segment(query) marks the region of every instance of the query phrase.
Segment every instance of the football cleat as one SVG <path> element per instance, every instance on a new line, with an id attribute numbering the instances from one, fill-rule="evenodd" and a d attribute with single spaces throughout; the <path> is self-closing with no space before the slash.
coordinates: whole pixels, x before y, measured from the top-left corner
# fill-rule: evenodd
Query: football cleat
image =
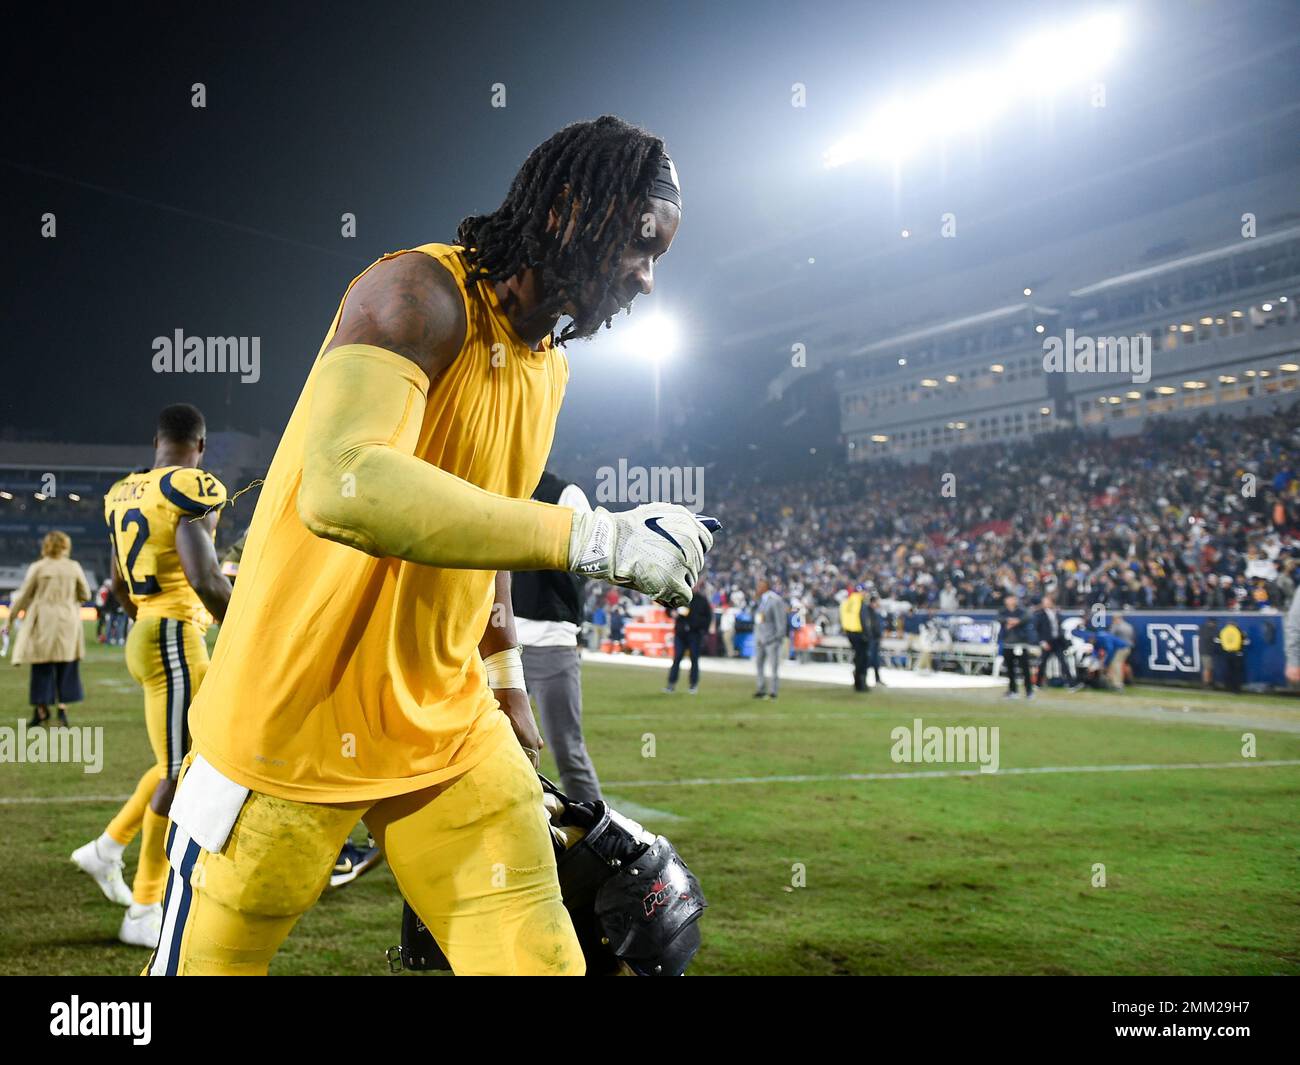
<path id="1" fill-rule="evenodd" d="M 122 906 L 130 906 L 132 902 L 132 895 L 123 878 L 123 863 L 121 859 L 111 860 L 101 858 L 95 839 L 71 853 L 71 861 L 79 868 L 93 878 L 105 896 L 110 901 Z"/>
<path id="2" fill-rule="evenodd" d="M 372 845 L 361 847 L 349 840 L 344 845 L 339 855 L 330 878 L 330 887 L 335 888 L 348 884 L 377 865 L 382 859 L 381 849 Z"/>
<path id="3" fill-rule="evenodd" d="M 123 917 L 119 932 L 119 940 L 129 945 L 138 946 L 152 950 L 158 946 L 162 925 L 162 903 L 144 905 L 132 903 Z"/>

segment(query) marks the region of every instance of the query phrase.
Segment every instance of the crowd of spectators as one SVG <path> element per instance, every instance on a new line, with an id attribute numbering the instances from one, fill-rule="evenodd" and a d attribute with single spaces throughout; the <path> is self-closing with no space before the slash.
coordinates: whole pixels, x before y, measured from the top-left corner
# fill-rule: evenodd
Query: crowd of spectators
<path id="1" fill-rule="evenodd" d="M 1103 602 L 1110 609 L 1284 610 L 1295 590 L 1300 544 L 1300 410 L 1291 409 L 1247 420 L 1218 417 L 1157 421 L 1138 436 L 1113 437 L 1094 431 L 1073 430 L 934 454 L 924 465 L 881 460 L 836 467 L 815 479 L 783 484 L 752 473 L 711 482 L 707 507 L 726 527 L 709 556 L 709 580 L 721 598 L 752 591 L 761 577 L 770 578 L 825 631 L 835 631 L 836 605 L 849 587 L 864 583 L 880 595 L 886 613 L 998 607 L 1008 590 L 1031 603 L 1050 590 L 1065 611 Z"/>
<path id="2" fill-rule="evenodd" d="M 708 561 L 709 596 L 718 608 L 744 607 L 762 578 L 772 580 L 797 612 L 824 632 L 838 632 L 838 606 L 848 589 L 861 584 L 879 596 L 886 616 L 929 610 L 997 609 L 1008 591 L 1032 603 L 1051 590 L 1067 612 L 1100 603 L 1112 610 L 1284 611 L 1295 591 L 1300 563 L 1300 409 L 1300 405 L 1247 419 L 1211 416 L 1153 421 L 1138 435 L 1113 437 L 1099 431 L 1072 430 L 932 454 L 928 462 L 909 464 L 890 459 L 824 466 L 816 475 L 782 478 L 775 465 L 747 454 L 745 462 L 711 461 L 702 506 L 725 524 Z M 76 544 L 79 556 L 98 563 L 108 538 L 93 536 Z M 98 523 L 99 500 L 83 500 L 73 516 Z M 219 540 L 235 539 L 248 519 L 223 521 Z M 624 590 L 623 601 L 641 598 Z"/>

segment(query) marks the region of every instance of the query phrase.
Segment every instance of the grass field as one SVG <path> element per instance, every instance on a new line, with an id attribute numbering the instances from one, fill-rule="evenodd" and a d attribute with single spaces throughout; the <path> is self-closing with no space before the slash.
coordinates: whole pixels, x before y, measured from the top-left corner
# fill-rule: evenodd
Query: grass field
<path id="1" fill-rule="evenodd" d="M 962 770 L 972 766 L 897 764 L 891 758 L 891 729 L 920 717 L 926 725 L 998 726 L 1001 768 L 1251 764 L 1242 754 L 1243 732 L 1256 736 L 1256 762 L 1300 760 L 1300 701 L 1144 688 L 1119 696 L 1088 692 L 1008 704 L 994 691 L 927 693 L 786 685 L 778 702 L 751 700 L 748 679 L 706 675 L 699 696 L 662 694 L 659 670 L 591 664 L 584 674 L 588 745 L 614 804 L 669 835 L 702 883 L 711 906 L 703 919 L 704 945 L 691 972 L 699 974 L 1300 974 L 1300 765 L 850 779 L 845 775 Z M 150 759 L 137 692 L 116 649 L 91 644 L 84 670 L 89 700 L 73 708 L 73 724 L 105 727 L 104 771 L 91 775 L 75 765 L 0 765 L 6 859 L 0 897 L 0 974 L 127 974 L 139 971 L 146 953 L 116 943 L 120 914 L 67 859 L 72 849 L 98 834 Z M 324 898 L 301 922 L 272 965 L 277 974 L 382 974 L 385 949 L 397 940 L 401 904 L 389 871 L 383 868 Z M 0 704 L 7 727 L 25 714 L 27 670 L 8 667 L 0 667 Z M 1106 887 L 1092 886 L 1097 863 L 1105 866 Z M 129 881 L 137 844 L 126 852 Z M 779 783 L 753 778 L 816 777 Z"/>

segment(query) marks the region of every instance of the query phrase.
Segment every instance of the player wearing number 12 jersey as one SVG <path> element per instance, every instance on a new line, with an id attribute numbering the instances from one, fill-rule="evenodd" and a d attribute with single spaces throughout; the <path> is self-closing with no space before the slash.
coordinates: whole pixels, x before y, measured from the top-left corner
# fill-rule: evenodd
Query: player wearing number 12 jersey
<path id="1" fill-rule="evenodd" d="M 223 618 L 232 586 L 221 573 L 214 545 L 215 527 L 227 497 L 221 481 L 198 466 L 206 443 L 203 415 L 194 407 L 182 403 L 162 410 L 155 438 L 154 468 L 131 473 L 114 484 L 103 500 L 112 549 L 114 592 L 135 621 L 126 645 L 127 667 L 144 692 L 146 725 L 156 761 L 141 778 L 133 794 L 100 837 L 75 851 L 71 860 L 94 878 L 109 899 L 128 906 L 119 934 L 123 942 L 153 948 L 161 926 L 161 902 L 167 874 L 165 839 L 167 815 L 183 758 L 189 746 L 189 706 L 209 666 L 204 635 L 211 622 Z M 128 892 L 121 875 L 123 849 L 142 830 L 141 849 L 132 890 Z"/>

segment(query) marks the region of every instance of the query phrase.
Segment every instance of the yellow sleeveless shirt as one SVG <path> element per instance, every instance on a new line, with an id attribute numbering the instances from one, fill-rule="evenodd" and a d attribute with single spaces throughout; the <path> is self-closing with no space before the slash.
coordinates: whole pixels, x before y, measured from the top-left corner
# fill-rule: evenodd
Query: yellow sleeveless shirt
<path id="1" fill-rule="evenodd" d="M 489 688 L 477 646 L 488 624 L 495 590 L 491 571 L 440 569 L 365 553 L 312 535 L 296 510 L 306 429 L 317 366 L 338 325 L 342 301 L 262 484 L 231 601 L 211 665 L 189 713 L 195 749 L 228 777 L 259 792 L 302 801 L 335 802 L 369 801 L 422 789 L 464 773 L 512 733 Z M 544 470 L 569 373 L 567 358 L 547 340 L 535 352 L 516 335 L 490 282 L 465 288 L 466 267 L 456 246 L 429 243 L 413 250 L 436 258 L 460 283 L 468 323 L 464 346 L 452 364 L 430 384 L 415 455 L 485 490 L 515 498 L 529 498 Z"/>

